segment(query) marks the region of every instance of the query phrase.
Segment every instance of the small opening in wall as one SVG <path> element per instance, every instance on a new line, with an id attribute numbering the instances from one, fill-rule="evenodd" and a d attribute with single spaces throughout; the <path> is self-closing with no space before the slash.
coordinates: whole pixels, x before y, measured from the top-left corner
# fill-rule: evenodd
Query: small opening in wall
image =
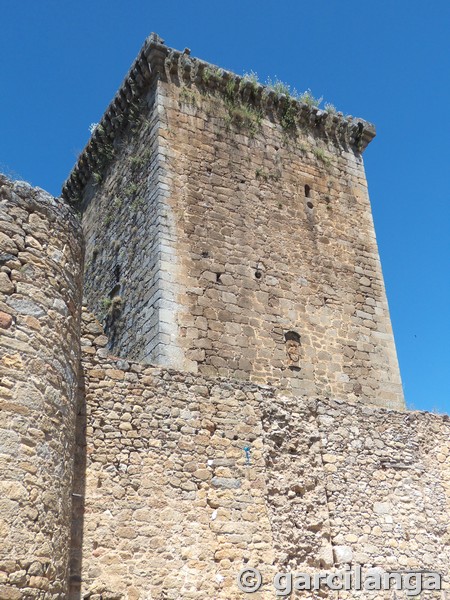
<path id="1" fill-rule="evenodd" d="M 310 196 L 311 189 L 309 185 L 306 184 L 304 188 L 305 192 L 305 197 L 309 198 Z"/>
<path id="2" fill-rule="evenodd" d="M 114 269 L 114 273 L 116 281 L 119 282 L 120 278 L 120 265 L 116 265 Z"/>
<path id="3" fill-rule="evenodd" d="M 310 201 L 309 201 L 306 203 L 308 208 L 311 209 L 314 207 L 313 203 Z"/>
<path id="4" fill-rule="evenodd" d="M 298 344 L 300 344 L 301 339 L 299 334 L 297 332 L 293 331 L 289 331 L 285 333 L 285 341 L 292 341 Z"/>
<path id="5" fill-rule="evenodd" d="M 291 330 L 284 333 L 287 356 L 287 367 L 292 371 L 298 372 L 300 369 L 299 363 L 300 359 L 300 354 L 301 340 L 300 335 L 296 332 Z"/>
<path id="6" fill-rule="evenodd" d="M 258 270 L 255 273 L 255 278 L 257 279 L 261 279 L 262 275 L 262 272 Z"/>
<path id="7" fill-rule="evenodd" d="M 221 281 L 221 277 L 222 273 L 216 273 L 216 283 L 217 283 L 221 284 L 222 282 Z"/>
<path id="8" fill-rule="evenodd" d="M 119 295 L 121 287 L 119 284 L 116 284 L 111 290 L 109 293 L 109 297 L 112 299 L 117 296 Z"/>
<path id="9" fill-rule="evenodd" d="M 207 251 L 203 251 L 201 254 L 203 258 L 208 258 L 209 256 L 209 252 Z"/>

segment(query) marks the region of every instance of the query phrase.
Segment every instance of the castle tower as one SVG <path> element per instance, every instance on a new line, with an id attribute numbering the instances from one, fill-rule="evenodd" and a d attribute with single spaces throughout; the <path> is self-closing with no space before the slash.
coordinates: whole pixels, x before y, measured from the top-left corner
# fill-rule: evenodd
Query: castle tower
<path id="1" fill-rule="evenodd" d="M 86 249 L 85 295 L 88 306 L 105 323 L 112 352 L 121 356 L 212 376 L 221 376 L 277 385 L 297 395 L 324 395 L 394 408 L 404 407 L 400 376 L 366 184 L 362 153 L 375 134 L 373 126 L 361 120 L 318 109 L 246 78 L 242 78 L 165 46 L 154 34 L 146 42 L 65 185 L 64 197 L 82 207 Z"/>
<path id="2" fill-rule="evenodd" d="M 80 322 L 83 252 L 80 225 L 69 206 L 41 190 L 22 182 L 13 182 L 0 175 L 0 402 L 1 416 L 0 447 L 1 491 L 0 498 L 1 562 L 0 598 L 15 600 L 22 598 L 43 598 L 62 599 L 67 597 L 73 459 L 75 442 L 76 395 L 79 375 Z"/>

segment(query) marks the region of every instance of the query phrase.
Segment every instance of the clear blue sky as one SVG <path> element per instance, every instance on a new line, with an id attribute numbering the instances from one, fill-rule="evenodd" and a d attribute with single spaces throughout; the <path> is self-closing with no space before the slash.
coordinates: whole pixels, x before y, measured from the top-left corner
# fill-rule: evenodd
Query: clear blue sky
<path id="1" fill-rule="evenodd" d="M 191 47 L 192 54 L 241 74 L 253 69 L 263 78 L 277 76 L 302 91 L 308 88 L 347 113 L 375 122 L 378 134 L 364 155 L 376 228 L 407 403 L 415 408 L 450 413 L 450 308 L 449 262 L 450 254 L 450 112 L 447 106 L 450 94 L 450 2 L 446 0 L 326 0 L 322 1 L 170 0 L 163 2 L 136 0 L 0 0 L 0 30 L 1 95 L 0 100 L 0 169 L 59 195 L 62 184 L 89 136 L 88 125 L 99 120 L 147 35 L 154 30 L 171 46 L 181 49 Z"/>

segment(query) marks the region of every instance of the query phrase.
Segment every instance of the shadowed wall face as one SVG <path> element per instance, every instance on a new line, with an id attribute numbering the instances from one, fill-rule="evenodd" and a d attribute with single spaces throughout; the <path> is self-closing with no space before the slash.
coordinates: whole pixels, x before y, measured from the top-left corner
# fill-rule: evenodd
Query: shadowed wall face
<path id="1" fill-rule="evenodd" d="M 14 600 L 22 598 L 66 598 L 67 587 L 69 538 L 70 534 L 72 473 L 75 438 L 75 408 L 79 373 L 80 321 L 83 253 L 80 225 L 69 207 L 38 188 L 34 189 L 24 182 L 12 182 L 0 175 L 0 393 L 1 423 L 0 427 L 1 509 L 0 525 L 2 536 L 0 555 L 1 568 L 0 597 Z"/>
<path id="2" fill-rule="evenodd" d="M 160 141 L 160 102 L 158 88 L 152 87 L 136 106 L 118 137 L 102 147 L 108 167 L 93 174 L 90 185 L 84 190 L 83 215 L 82 221 L 86 244 L 86 265 L 84 295 L 86 303 L 103 323 L 109 338 L 109 350 L 123 357 L 190 370 L 196 367 L 194 362 L 187 359 L 179 347 L 176 314 L 178 303 L 177 271 L 174 238 L 176 232 L 166 199 L 167 191 L 163 169 L 165 157 Z"/>

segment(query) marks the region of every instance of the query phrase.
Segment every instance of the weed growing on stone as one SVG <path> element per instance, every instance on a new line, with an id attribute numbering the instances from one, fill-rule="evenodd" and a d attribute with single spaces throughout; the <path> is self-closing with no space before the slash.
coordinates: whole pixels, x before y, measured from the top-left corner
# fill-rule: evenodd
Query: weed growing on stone
<path id="1" fill-rule="evenodd" d="M 249 82 L 256 85 L 260 83 L 258 75 L 258 74 L 253 70 L 249 72 L 245 72 L 243 76 L 243 81 L 248 82 Z"/>
<path id="2" fill-rule="evenodd" d="M 109 297 L 105 296 L 101 298 L 100 302 L 100 306 L 103 313 L 107 313 L 109 310 L 112 304 L 112 300 Z"/>
<path id="3" fill-rule="evenodd" d="M 142 198 L 135 198 L 131 204 L 131 208 L 135 211 L 141 208 L 144 204 L 144 202 Z"/>
<path id="4" fill-rule="evenodd" d="M 137 184 L 133 183 L 130 184 L 124 188 L 124 194 L 127 196 L 132 196 L 137 192 L 138 188 Z"/>
<path id="5" fill-rule="evenodd" d="M 202 75 L 202 79 L 204 83 L 208 83 L 212 77 L 219 77 L 221 76 L 223 72 L 221 68 L 215 67 L 207 67 L 203 70 Z"/>
<path id="6" fill-rule="evenodd" d="M 233 99 L 236 91 L 237 86 L 236 81 L 234 78 L 230 78 L 232 79 L 229 79 L 226 85 L 225 92 L 228 99 Z"/>
<path id="7" fill-rule="evenodd" d="M 314 107 L 319 108 L 319 107 L 323 100 L 323 97 L 318 98 L 313 95 L 310 89 L 309 89 L 304 92 L 298 96 L 298 100 L 303 103 L 311 107 Z"/>
<path id="8" fill-rule="evenodd" d="M 184 86 L 183 86 L 180 91 L 180 102 L 183 103 L 193 106 L 197 106 L 197 100 L 194 92 L 190 89 Z"/>
<path id="9" fill-rule="evenodd" d="M 273 81 L 270 77 L 267 80 L 267 86 L 278 94 L 283 94 L 290 98 L 298 99 L 299 95 L 295 88 L 291 89 L 291 86 L 288 84 L 283 82 L 276 77 Z"/>
<path id="10" fill-rule="evenodd" d="M 129 162 L 132 169 L 133 170 L 139 169 L 145 165 L 150 159 L 151 157 L 151 151 L 152 150 L 148 149 L 141 155 L 137 155 L 129 157 Z"/>
<path id="11" fill-rule="evenodd" d="M 240 129 L 241 128 L 246 128 L 251 136 L 252 138 L 257 133 L 261 126 L 262 119 L 262 115 L 260 111 L 250 105 L 238 103 L 234 103 L 230 101 L 226 101 L 226 104 L 228 113 L 225 119 L 226 126 L 229 127 L 233 125 Z"/>
<path id="12" fill-rule="evenodd" d="M 106 163 L 113 158 L 115 154 L 115 150 L 113 144 L 108 142 L 103 144 L 98 148 L 98 152 L 99 160 L 101 168 L 106 167 Z"/>
<path id="13" fill-rule="evenodd" d="M 335 114 L 337 113 L 337 109 L 336 108 L 333 104 L 329 103 L 325 103 L 324 107 L 325 111 L 331 114 Z"/>
<path id="14" fill-rule="evenodd" d="M 313 153 L 316 157 L 318 159 L 327 166 L 331 165 L 331 160 L 330 158 L 322 148 L 313 148 L 312 151 Z"/>
<path id="15" fill-rule="evenodd" d="M 255 173 L 256 179 L 260 179 L 267 182 L 268 180 L 277 181 L 281 178 L 281 173 L 276 171 L 274 172 L 267 172 L 265 171 L 261 168 L 257 168 Z"/>
<path id="16" fill-rule="evenodd" d="M 281 117 L 280 122 L 282 127 L 285 132 L 293 132 L 296 127 L 296 122 L 297 108 L 294 102 L 290 101 L 287 105 Z"/>
<path id="17" fill-rule="evenodd" d="M 93 176 L 94 181 L 94 185 L 96 185 L 96 186 L 101 184 L 103 180 L 103 177 L 101 173 L 99 172 L 93 172 L 92 176 Z"/>
<path id="18" fill-rule="evenodd" d="M 253 92 L 255 94 L 257 90 L 260 82 L 257 73 L 253 71 L 252 71 L 248 73 L 245 73 L 241 81 L 241 84 L 248 84 L 250 85 Z"/>

